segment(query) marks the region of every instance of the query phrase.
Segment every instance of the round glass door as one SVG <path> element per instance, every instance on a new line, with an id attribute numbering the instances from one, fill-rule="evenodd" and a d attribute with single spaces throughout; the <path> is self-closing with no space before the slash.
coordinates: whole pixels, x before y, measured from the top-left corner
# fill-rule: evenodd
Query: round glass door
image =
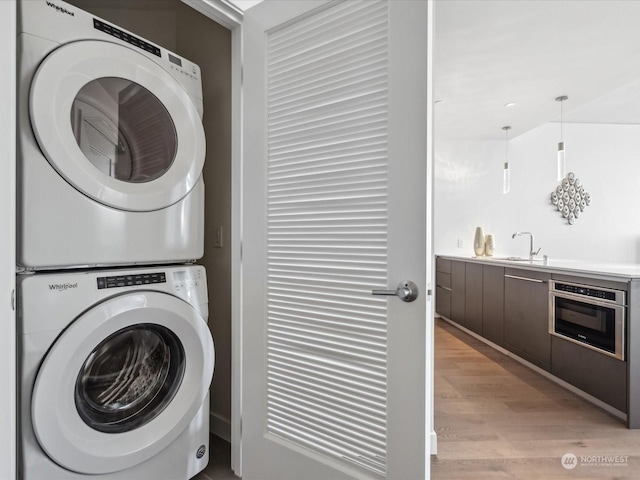
<path id="1" fill-rule="evenodd" d="M 107 176 L 124 182 L 139 183 L 152 181 L 164 174 L 172 166 L 177 150 L 177 139 L 175 127 L 170 115 L 157 97 L 144 87 L 132 81 L 114 77 L 94 79 L 82 87 L 73 101 L 70 116 L 71 125 L 76 141 L 82 152 L 92 165 Z"/>
<path id="2" fill-rule="evenodd" d="M 70 471 L 91 475 L 111 473 L 133 467 L 161 452 L 183 432 L 201 408 L 206 408 L 205 401 L 213 373 L 215 354 L 213 342 L 205 318 L 190 304 L 169 294 L 142 291 L 111 297 L 87 310 L 69 324 L 48 351 L 38 371 L 31 398 L 32 427 L 39 445 L 53 461 Z"/>
<path id="3" fill-rule="evenodd" d="M 46 160 L 71 186 L 89 198 L 107 206 L 128 211 L 153 211 L 169 207 L 187 196 L 199 179 L 203 169 L 206 147 L 199 100 L 192 96 L 174 76 L 153 60 L 131 48 L 102 41 L 87 40 L 68 43 L 52 51 L 38 67 L 31 84 L 29 103 L 29 113 L 34 136 Z"/>
<path id="4" fill-rule="evenodd" d="M 172 401 L 184 375 L 185 365 L 184 349 L 175 334 L 161 325 L 144 324 L 125 328 L 109 336 L 95 348 L 85 362 L 76 380 L 75 393 L 75 402 L 80 416 L 87 425 L 96 430 L 108 433 L 122 433 L 139 427 L 154 419 Z"/>

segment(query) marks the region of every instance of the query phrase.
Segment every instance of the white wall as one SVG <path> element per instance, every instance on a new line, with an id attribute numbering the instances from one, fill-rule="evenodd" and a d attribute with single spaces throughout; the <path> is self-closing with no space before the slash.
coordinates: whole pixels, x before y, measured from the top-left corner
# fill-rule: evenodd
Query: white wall
<path id="1" fill-rule="evenodd" d="M 529 247 L 528 237 L 510 238 L 514 231 L 530 231 L 535 234 L 536 248 L 542 247 L 540 255 L 547 254 L 549 258 L 624 263 L 640 263 L 640 125 L 564 124 L 564 137 L 567 153 L 567 172 L 573 171 L 591 195 L 592 202 L 571 227 L 550 202 L 550 194 L 557 186 L 555 169 L 559 124 L 546 124 L 509 141 L 509 160 L 511 168 L 511 192 L 502 194 L 502 175 L 505 152 L 505 141 L 468 142 L 436 140 L 435 173 L 435 252 L 473 256 L 473 237 L 476 226 L 483 226 L 485 234 L 494 234 L 497 255 L 527 255 Z M 463 239 L 463 248 L 457 248 L 457 239 Z"/>
<path id="2" fill-rule="evenodd" d="M 11 293 L 15 286 L 15 116 L 15 38 L 16 6 L 15 1 L 0 1 L 0 56 L 3 66 L 0 70 L 0 95 L 3 99 L 0 115 L 0 167 L 2 171 L 0 175 L 0 258 L 0 393 L 0 448 L 0 479 L 16 479 L 15 467 L 16 449 L 15 438 L 16 400 L 15 377 L 16 373 L 15 346 L 15 316 L 11 304 Z"/>

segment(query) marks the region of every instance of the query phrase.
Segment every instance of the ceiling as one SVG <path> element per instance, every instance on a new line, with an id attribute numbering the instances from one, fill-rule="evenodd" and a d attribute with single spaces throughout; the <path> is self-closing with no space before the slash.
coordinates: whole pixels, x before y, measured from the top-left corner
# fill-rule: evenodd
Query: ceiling
<path id="1" fill-rule="evenodd" d="M 434 83 L 436 134 L 438 138 L 479 140 L 504 139 L 503 125 L 513 126 L 508 137 L 514 137 L 547 122 L 560 121 L 560 105 L 554 98 L 566 94 L 569 99 L 562 104 L 564 122 L 613 123 L 640 124 L 640 0 L 435 0 Z"/>

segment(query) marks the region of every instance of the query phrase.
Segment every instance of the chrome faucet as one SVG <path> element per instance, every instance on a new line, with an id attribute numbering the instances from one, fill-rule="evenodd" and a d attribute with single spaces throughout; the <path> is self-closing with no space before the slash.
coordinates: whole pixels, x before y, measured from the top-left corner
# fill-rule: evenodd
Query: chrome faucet
<path id="1" fill-rule="evenodd" d="M 530 245 L 529 260 L 533 260 L 534 257 L 540 252 L 541 248 L 537 248 L 539 249 L 534 251 L 534 235 L 530 232 L 517 232 L 512 235 L 513 240 L 514 239 L 518 236 L 525 235 L 529 235 L 530 237 Z"/>

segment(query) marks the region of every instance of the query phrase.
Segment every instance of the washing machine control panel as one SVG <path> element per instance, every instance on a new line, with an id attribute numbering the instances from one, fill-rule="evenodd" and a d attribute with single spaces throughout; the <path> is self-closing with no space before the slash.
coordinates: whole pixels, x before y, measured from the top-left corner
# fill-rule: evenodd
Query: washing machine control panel
<path id="1" fill-rule="evenodd" d="M 173 279 L 174 289 L 177 291 L 199 287 L 203 281 L 202 275 L 200 271 L 195 269 L 193 270 L 179 270 L 173 272 Z"/>
<path id="2" fill-rule="evenodd" d="M 100 289 L 121 287 L 147 285 L 150 284 L 166 283 L 166 274 L 163 272 L 153 272 L 155 273 L 130 274 L 102 277 L 97 277 L 97 288 Z"/>

